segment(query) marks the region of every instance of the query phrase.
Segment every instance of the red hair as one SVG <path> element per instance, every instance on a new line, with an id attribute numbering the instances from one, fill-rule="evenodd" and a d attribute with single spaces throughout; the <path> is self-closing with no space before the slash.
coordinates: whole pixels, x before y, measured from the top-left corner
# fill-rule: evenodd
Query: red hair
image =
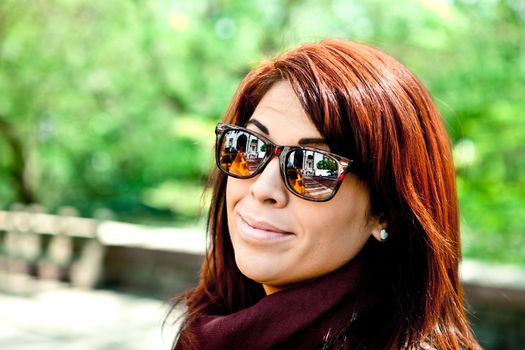
<path id="1" fill-rule="evenodd" d="M 381 299 L 381 311 L 366 323 L 371 329 L 363 330 L 363 337 L 381 349 L 418 348 L 424 342 L 438 349 L 479 349 L 465 316 L 458 270 L 460 255 L 459 220 L 454 168 L 448 136 L 439 113 L 426 89 L 412 73 L 395 59 L 372 47 L 340 40 L 327 40 L 317 43 L 307 44 L 283 54 L 250 72 L 241 83 L 226 113 L 226 122 L 244 125 L 263 96 L 275 82 L 286 79 L 290 82 L 307 114 L 327 141 L 331 151 L 354 160 L 352 171 L 369 187 L 372 212 L 387 223 L 391 239 L 382 245 L 371 238 L 362 251 L 366 259 L 363 288 L 376 291 Z M 254 304 L 265 295 L 261 286 L 243 276 L 236 266 L 227 225 L 225 199 L 226 177 L 215 169 L 209 181 L 213 194 L 208 220 L 210 244 L 202 269 L 200 284 L 178 300 L 186 303 L 187 308 L 179 341 L 191 342 L 193 321 L 202 313 L 229 314 Z"/>

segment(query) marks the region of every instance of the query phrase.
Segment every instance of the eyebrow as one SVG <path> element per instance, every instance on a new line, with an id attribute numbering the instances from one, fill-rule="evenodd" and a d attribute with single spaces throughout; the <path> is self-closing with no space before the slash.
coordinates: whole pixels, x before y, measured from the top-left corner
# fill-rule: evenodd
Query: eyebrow
<path id="1" fill-rule="evenodd" d="M 253 124 L 254 125 L 264 133 L 267 135 L 270 135 L 268 128 L 258 121 L 259 120 L 254 119 L 250 119 L 246 124 L 247 127 L 249 124 Z"/>
<path id="2" fill-rule="evenodd" d="M 326 145 L 326 141 L 322 138 L 300 138 L 298 142 L 299 145 Z M 262 123 L 255 119 L 251 119 L 245 124 L 247 125 L 252 124 L 254 125 L 264 133 L 269 136 L 270 134 L 268 128 L 262 124 Z"/>
<path id="3" fill-rule="evenodd" d="M 319 145 L 326 145 L 326 141 L 322 138 L 301 138 L 298 142 L 299 145 L 314 145 L 312 144 Z"/>

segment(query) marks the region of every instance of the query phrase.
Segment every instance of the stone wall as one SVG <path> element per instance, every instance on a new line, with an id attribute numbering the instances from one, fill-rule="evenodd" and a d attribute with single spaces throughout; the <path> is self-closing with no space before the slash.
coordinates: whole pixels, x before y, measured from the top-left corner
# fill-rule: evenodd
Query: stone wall
<path id="1" fill-rule="evenodd" d="M 73 211 L 65 210 L 59 216 L 41 213 L 0 211 L 0 290 L 18 293 L 27 292 L 30 280 L 54 280 L 62 284 L 85 288 L 103 288 L 145 295 L 165 300 L 197 284 L 206 240 L 203 229 L 154 228 L 114 222 L 103 222 L 75 217 Z M 477 338 L 487 350 L 525 350 L 525 267 L 489 264 L 475 261 L 464 261 L 461 266 L 461 273 L 470 321 Z"/>
<path id="2" fill-rule="evenodd" d="M 475 261 L 464 261 L 461 268 L 465 297 L 468 303 L 469 318 L 477 338 L 486 349 L 494 350 L 513 349 L 525 349 L 525 268 L 520 266 L 492 264 Z"/>

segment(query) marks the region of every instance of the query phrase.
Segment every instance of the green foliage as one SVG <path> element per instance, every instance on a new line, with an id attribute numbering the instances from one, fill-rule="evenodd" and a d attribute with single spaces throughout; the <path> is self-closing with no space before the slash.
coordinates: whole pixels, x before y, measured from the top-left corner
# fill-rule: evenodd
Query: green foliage
<path id="1" fill-rule="evenodd" d="M 389 1 L 385 0 L 356 1 L 338 0 L 320 1 L 272 0 L 116 1 L 95 0 L 3 0 L 0 4 L 0 206 L 19 201 L 38 201 L 51 208 L 66 204 L 75 206 L 89 216 L 96 208 L 107 207 L 121 215 L 144 216 L 174 214 L 179 220 L 195 216 L 200 202 L 197 198 L 212 165 L 213 127 L 222 114 L 243 75 L 258 62 L 296 43 L 328 37 L 343 37 L 376 45 L 398 58 L 419 76 L 433 94 L 442 112 L 454 145 L 464 236 L 464 251 L 468 256 L 525 263 L 525 100 L 522 95 L 525 84 L 525 8 L 520 0 Z"/>
<path id="2" fill-rule="evenodd" d="M 327 159 L 317 162 L 316 166 L 317 168 L 317 169 L 334 171 L 337 170 L 337 165 L 334 161 Z"/>

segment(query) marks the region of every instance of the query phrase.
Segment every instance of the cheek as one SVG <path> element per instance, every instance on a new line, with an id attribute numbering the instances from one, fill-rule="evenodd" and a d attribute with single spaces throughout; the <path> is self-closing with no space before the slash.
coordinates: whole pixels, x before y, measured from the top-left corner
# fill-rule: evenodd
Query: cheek
<path id="1" fill-rule="evenodd" d="M 359 191 L 353 186 L 349 192 L 348 188 L 342 188 L 341 196 L 337 196 L 325 204 L 320 204 L 310 206 L 302 210 L 302 227 L 309 242 L 309 246 L 313 248 L 312 251 L 319 259 L 323 259 L 328 264 L 337 264 L 348 260 L 357 254 L 362 248 L 370 236 L 371 232 L 369 226 L 368 216 L 369 200 L 367 191 Z"/>
<path id="2" fill-rule="evenodd" d="M 231 234 L 231 229 L 235 227 L 233 220 L 234 220 L 236 206 L 244 199 L 249 195 L 249 190 L 251 181 L 248 179 L 236 179 L 228 176 L 226 187 L 226 201 L 227 219 Z"/>
<path id="3" fill-rule="evenodd" d="M 304 218 L 304 222 L 309 224 L 304 228 L 314 227 L 332 232 L 355 232 L 356 229 L 363 230 L 368 226 L 369 196 L 367 190 L 358 185 L 355 180 L 351 179 L 343 183 L 336 196 L 328 202 L 320 203 L 300 201 L 302 208 L 298 208 Z"/>
<path id="4" fill-rule="evenodd" d="M 318 208 L 314 210 L 303 210 L 302 215 L 302 219 L 303 229 L 309 239 L 324 247 L 328 246 L 332 249 L 339 250 L 340 247 L 347 247 L 357 244 L 361 241 L 361 236 L 367 235 L 367 229 L 366 212 L 360 208 L 356 208 L 349 203 L 345 206 L 337 208 Z"/>
<path id="5" fill-rule="evenodd" d="M 243 198 L 248 191 L 248 186 L 249 180 L 244 180 L 236 179 L 228 176 L 226 187 L 226 198 L 227 210 L 229 214 L 238 202 Z"/>

